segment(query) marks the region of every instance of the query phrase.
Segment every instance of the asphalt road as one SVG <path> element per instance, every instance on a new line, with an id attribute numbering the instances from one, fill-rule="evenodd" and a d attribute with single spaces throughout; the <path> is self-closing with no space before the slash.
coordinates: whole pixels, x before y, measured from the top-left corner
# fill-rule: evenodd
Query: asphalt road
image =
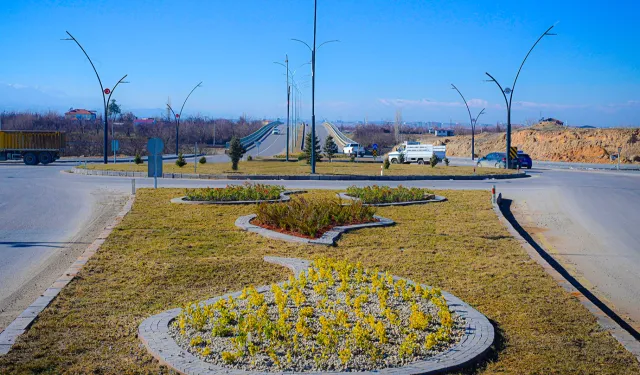
<path id="1" fill-rule="evenodd" d="M 494 184 L 505 198 L 513 199 L 517 219 L 580 280 L 637 328 L 640 321 L 640 234 L 637 228 L 640 221 L 640 173 L 555 170 L 534 168 L 530 173 L 532 178 L 512 180 L 375 182 L 379 184 L 415 186 L 437 189 L 490 189 Z M 41 293 L 49 285 L 44 282 L 34 283 L 34 277 L 43 274 L 56 276 L 45 267 L 54 257 L 72 262 L 72 245 L 86 234 L 88 225 L 102 222 L 94 218 L 117 212 L 103 208 L 117 205 L 131 189 L 131 178 L 87 176 L 62 173 L 69 165 L 29 166 L 0 164 L 0 207 L 3 219 L 0 223 L 0 308 L 5 320 L 17 312 L 21 304 L 6 299 L 25 289 Z M 263 181 L 292 188 L 342 189 L 349 185 L 368 185 L 363 181 Z M 159 187 L 223 186 L 230 183 L 239 184 L 243 181 L 167 180 L 159 179 Z M 269 153 L 285 145 L 279 136 L 269 136 L 265 140 Z M 137 187 L 152 187 L 153 179 L 136 179 Z M 322 131 L 319 126 L 318 135 L 322 139 Z M 70 253 L 65 258 L 59 254 Z"/>

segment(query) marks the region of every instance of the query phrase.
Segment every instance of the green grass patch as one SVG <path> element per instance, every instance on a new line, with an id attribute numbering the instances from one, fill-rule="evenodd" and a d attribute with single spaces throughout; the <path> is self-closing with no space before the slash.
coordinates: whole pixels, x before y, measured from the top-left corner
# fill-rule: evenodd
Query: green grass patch
<path id="1" fill-rule="evenodd" d="M 365 206 L 360 202 L 342 206 L 342 201 L 335 199 L 307 199 L 303 197 L 296 197 L 287 202 L 271 204 L 262 203 L 258 205 L 254 223 L 268 228 L 314 238 L 320 237 L 325 232 L 336 226 L 366 223 L 375 221 L 374 217 L 375 209 Z"/>
<path id="2" fill-rule="evenodd" d="M 310 175 L 310 166 L 304 161 L 294 162 L 253 160 L 249 162 L 240 161 L 238 170 L 234 171 L 230 163 L 209 163 L 197 166 L 197 174 L 238 174 L 261 175 Z M 388 170 L 384 170 L 384 175 L 396 176 L 415 175 L 432 175 L 436 176 L 451 175 L 474 175 L 474 167 L 468 166 L 448 166 L 439 165 L 433 168 L 426 165 L 410 164 L 393 164 Z M 382 163 L 320 162 L 316 164 L 316 173 L 326 175 L 359 175 L 380 176 Z M 87 169 L 103 170 L 147 172 L 147 165 L 123 164 L 88 164 Z M 193 173 L 193 168 L 188 166 L 181 168 L 172 163 L 165 163 L 163 167 L 164 173 Z M 475 174 L 480 175 L 511 174 L 516 171 L 510 170 L 487 168 L 478 168 Z"/>
<path id="3" fill-rule="evenodd" d="M 429 200 L 435 197 L 433 191 L 416 187 L 408 188 L 401 185 L 397 187 L 391 187 L 385 186 L 374 185 L 362 187 L 352 186 L 347 188 L 347 195 L 358 198 L 364 203 L 367 204 L 392 203 Z"/>
<path id="4" fill-rule="evenodd" d="M 280 198 L 280 194 L 285 191 L 283 186 L 276 185 L 252 184 L 248 182 L 242 185 L 228 185 L 223 188 L 204 188 L 186 189 L 186 200 L 193 201 L 247 201 L 270 200 L 275 200 Z"/>
<path id="5" fill-rule="evenodd" d="M 377 213 L 398 223 L 392 228 L 369 228 L 344 234 L 335 248 L 277 241 L 237 229 L 233 223 L 238 216 L 255 213 L 255 205 L 224 206 L 220 205 L 175 205 L 169 200 L 182 194 L 184 189 L 139 189 L 134 207 L 78 275 L 41 314 L 27 333 L 19 337 L 10 353 L 0 357 L 0 374 L 169 374 L 168 369 L 158 364 L 137 339 L 138 324 L 150 316 L 187 303 L 241 290 L 252 285 L 265 285 L 286 280 L 291 274 L 287 269 L 262 261 L 264 255 L 307 258 L 332 257 L 404 277 L 427 285 L 438 286 L 462 299 L 487 316 L 495 326 L 497 335 L 496 346 L 488 361 L 477 369 L 465 373 L 484 374 L 640 374 L 640 363 L 605 331 L 577 299 L 558 286 L 509 234 L 492 210 L 489 193 L 485 191 L 436 191 L 449 200 L 440 204 L 377 208 Z M 320 197 L 335 197 L 336 191 L 314 192 L 308 194 Z"/>

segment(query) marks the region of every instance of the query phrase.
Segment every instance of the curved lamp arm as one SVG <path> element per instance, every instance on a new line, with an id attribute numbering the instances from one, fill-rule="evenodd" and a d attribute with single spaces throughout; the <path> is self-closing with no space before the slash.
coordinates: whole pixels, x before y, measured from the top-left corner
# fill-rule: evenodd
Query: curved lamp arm
<path id="1" fill-rule="evenodd" d="M 186 98 L 185 101 L 184 101 L 179 113 L 180 117 L 182 116 L 182 111 L 187 101 L 191 95 L 195 90 L 196 88 L 201 87 L 202 81 L 196 85 L 191 91 Z"/>
<path id="2" fill-rule="evenodd" d="M 114 85 L 113 89 L 110 90 L 110 93 L 107 99 L 107 105 L 110 101 L 111 97 L 115 91 L 117 87 L 120 83 L 129 83 L 124 81 L 124 80 L 127 76 L 127 74 L 126 74 Z"/>
<path id="3" fill-rule="evenodd" d="M 76 38 L 71 35 L 67 30 L 66 32 L 70 38 L 64 39 L 62 40 L 72 40 L 78 45 L 89 61 L 95 73 L 100 85 L 102 93 L 103 93 L 103 101 L 106 108 L 106 104 L 107 105 L 105 101 L 104 88 L 96 68 L 94 64 L 85 50 L 77 40 Z"/>
<path id="4" fill-rule="evenodd" d="M 496 83 L 498 86 L 505 100 L 507 107 L 508 109 L 510 106 L 510 105 L 503 88 L 502 87 L 496 79 L 487 72 L 485 74 L 491 78 L 492 79 L 488 80 L 487 81 Z"/>
<path id="5" fill-rule="evenodd" d="M 519 68 L 515 78 L 512 86 L 511 89 L 512 90 L 510 96 L 511 97 L 513 96 L 513 92 L 515 88 L 516 83 L 523 66 L 530 54 L 536 46 L 542 39 L 544 36 L 551 35 L 556 35 L 548 32 L 556 25 L 554 24 L 545 31 L 536 41 L 528 52 L 521 64 Z"/>
<path id="6" fill-rule="evenodd" d="M 312 53 L 313 51 L 313 49 L 305 42 L 301 40 L 297 39 L 291 39 L 292 41 L 296 41 L 301 43 L 305 45 Z"/>
<path id="7" fill-rule="evenodd" d="M 475 119 L 474 124 L 472 125 L 473 127 L 474 132 L 475 130 L 475 128 L 477 124 L 477 122 L 479 118 L 483 113 L 484 115 L 485 108 L 483 108 L 480 112 Z"/>
<path id="8" fill-rule="evenodd" d="M 468 111 L 470 122 L 473 119 L 471 114 L 470 109 L 466 100 L 458 88 L 453 84 L 451 84 L 453 90 L 454 88 L 459 94 L 463 100 Z M 473 124 L 470 125 L 473 127 Z"/>

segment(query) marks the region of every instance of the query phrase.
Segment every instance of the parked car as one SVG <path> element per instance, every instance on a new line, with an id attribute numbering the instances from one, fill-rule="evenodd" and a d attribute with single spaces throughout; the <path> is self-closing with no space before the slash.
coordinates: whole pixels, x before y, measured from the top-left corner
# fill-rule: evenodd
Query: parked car
<path id="1" fill-rule="evenodd" d="M 532 167 L 532 160 L 530 156 L 520 151 L 518 151 L 518 159 L 520 164 L 520 168 L 524 168 L 531 169 Z"/>
<path id="2" fill-rule="evenodd" d="M 482 158 L 478 159 L 477 166 L 479 167 L 483 167 L 506 168 L 506 153 L 495 152 L 489 154 Z M 517 168 L 519 164 L 519 159 L 511 159 L 511 168 Z"/>
<path id="3" fill-rule="evenodd" d="M 343 148 L 343 153 L 348 155 L 363 156 L 365 155 L 365 148 L 361 146 L 357 143 L 347 143 Z"/>
<path id="4" fill-rule="evenodd" d="M 280 132 L 278 128 L 274 128 L 272 131 L 272 135 L 280 135 Z"/>

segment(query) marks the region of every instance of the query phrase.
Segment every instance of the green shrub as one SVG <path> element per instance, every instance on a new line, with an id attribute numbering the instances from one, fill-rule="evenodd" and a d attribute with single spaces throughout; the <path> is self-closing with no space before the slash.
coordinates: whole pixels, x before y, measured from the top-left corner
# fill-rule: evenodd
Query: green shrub
<path id="1" fill-rule="evenodd" d="M 248 156 L 247 157 L 247 161 L 253 161 L 253 157 L 250 155 Z"/>
<path id="2" fill-rule="evenodd" d="M 206 164 L 207 162 L 207 160 L 205 156 L 203 156 L 199 159 L 199 163 L 202 164 Z"/>
<path id="3" fill-rule="evenodd" d="M 136 154 L 133 161 L 137 165 L 143 164 L 143 161 L 140 155 L 141 154 Z"/>
<path id="4" fill-rule="evenodd" d="M 232 162 L 232 170 L 238 170 L 238 164 L 240 160 L 246 151 L 240 142 L 239 138 L 235 137 L 231 138 L 228 154 Z"/>
<path id="5" fill-rule="evenodd" d="M 357 223 L 373 222 L 374 209 L 363 205 L 360 201 L 349 205 L 342 205 L 340 200 L 330 199 L 316 199 L 310 200 L 300 197 L 285 203 L 266 204 L 262 203 L 258 205 L 256 223 L 300 234 L 314 238 L 321 236 L 324 232 L 335 226 L 346 225 Z"/>
<path id="6" fill-rule="evenodd" d="M 383 162 L 384 169 L 389 169 L 390 165 L 389 159 L 388 157 L 384 159 L 384 164 Z"/>
<path id="7" fill-rule="evenodd" d="M 439 162 L 440 161 L 438 157 L 437 157 L 434 153 L 430 159 L 430 164 L 432 168 L 436 166 Z"/>
<path id="8" fill-rule="evenodd" d="M 443 161 L 447 167 L 448 166 L 449 166 L 450 161 L 449 160 L 449 159 L 445 157 L 443 160 Z"/>
<path id="9" fill-rule="evenodd" d="M 206 188 L 186 189 L 186 199 L 192 201 L 244 201 L 267 200 L 272 200 L 279 199 L 281 193 L 285 190 L 283 186 L 246 183 L 242 185 L 228 185 L 224 188 Z"/>
<path id="10" fill-rule="evenodd" d="M 178 157 L 175 162 L 176 165 L 181 168 L 187 164 L 186 160 L 184 158 L 183 154 L 179 152 Z"/>
<path id="11" fill-rule="evenodd" d="M 415 187 L 409 188 L 404 187 L 401 185 L 395 188 L 384 186 L 373 185 L 362 187 L 352 186 L 347 188 L 347 195 L 361 199 L 362 203 L 368 204 L 389 203 L 398 202 L 419 201 L 433 199 L 434 195 L 432 191 Z"/>

